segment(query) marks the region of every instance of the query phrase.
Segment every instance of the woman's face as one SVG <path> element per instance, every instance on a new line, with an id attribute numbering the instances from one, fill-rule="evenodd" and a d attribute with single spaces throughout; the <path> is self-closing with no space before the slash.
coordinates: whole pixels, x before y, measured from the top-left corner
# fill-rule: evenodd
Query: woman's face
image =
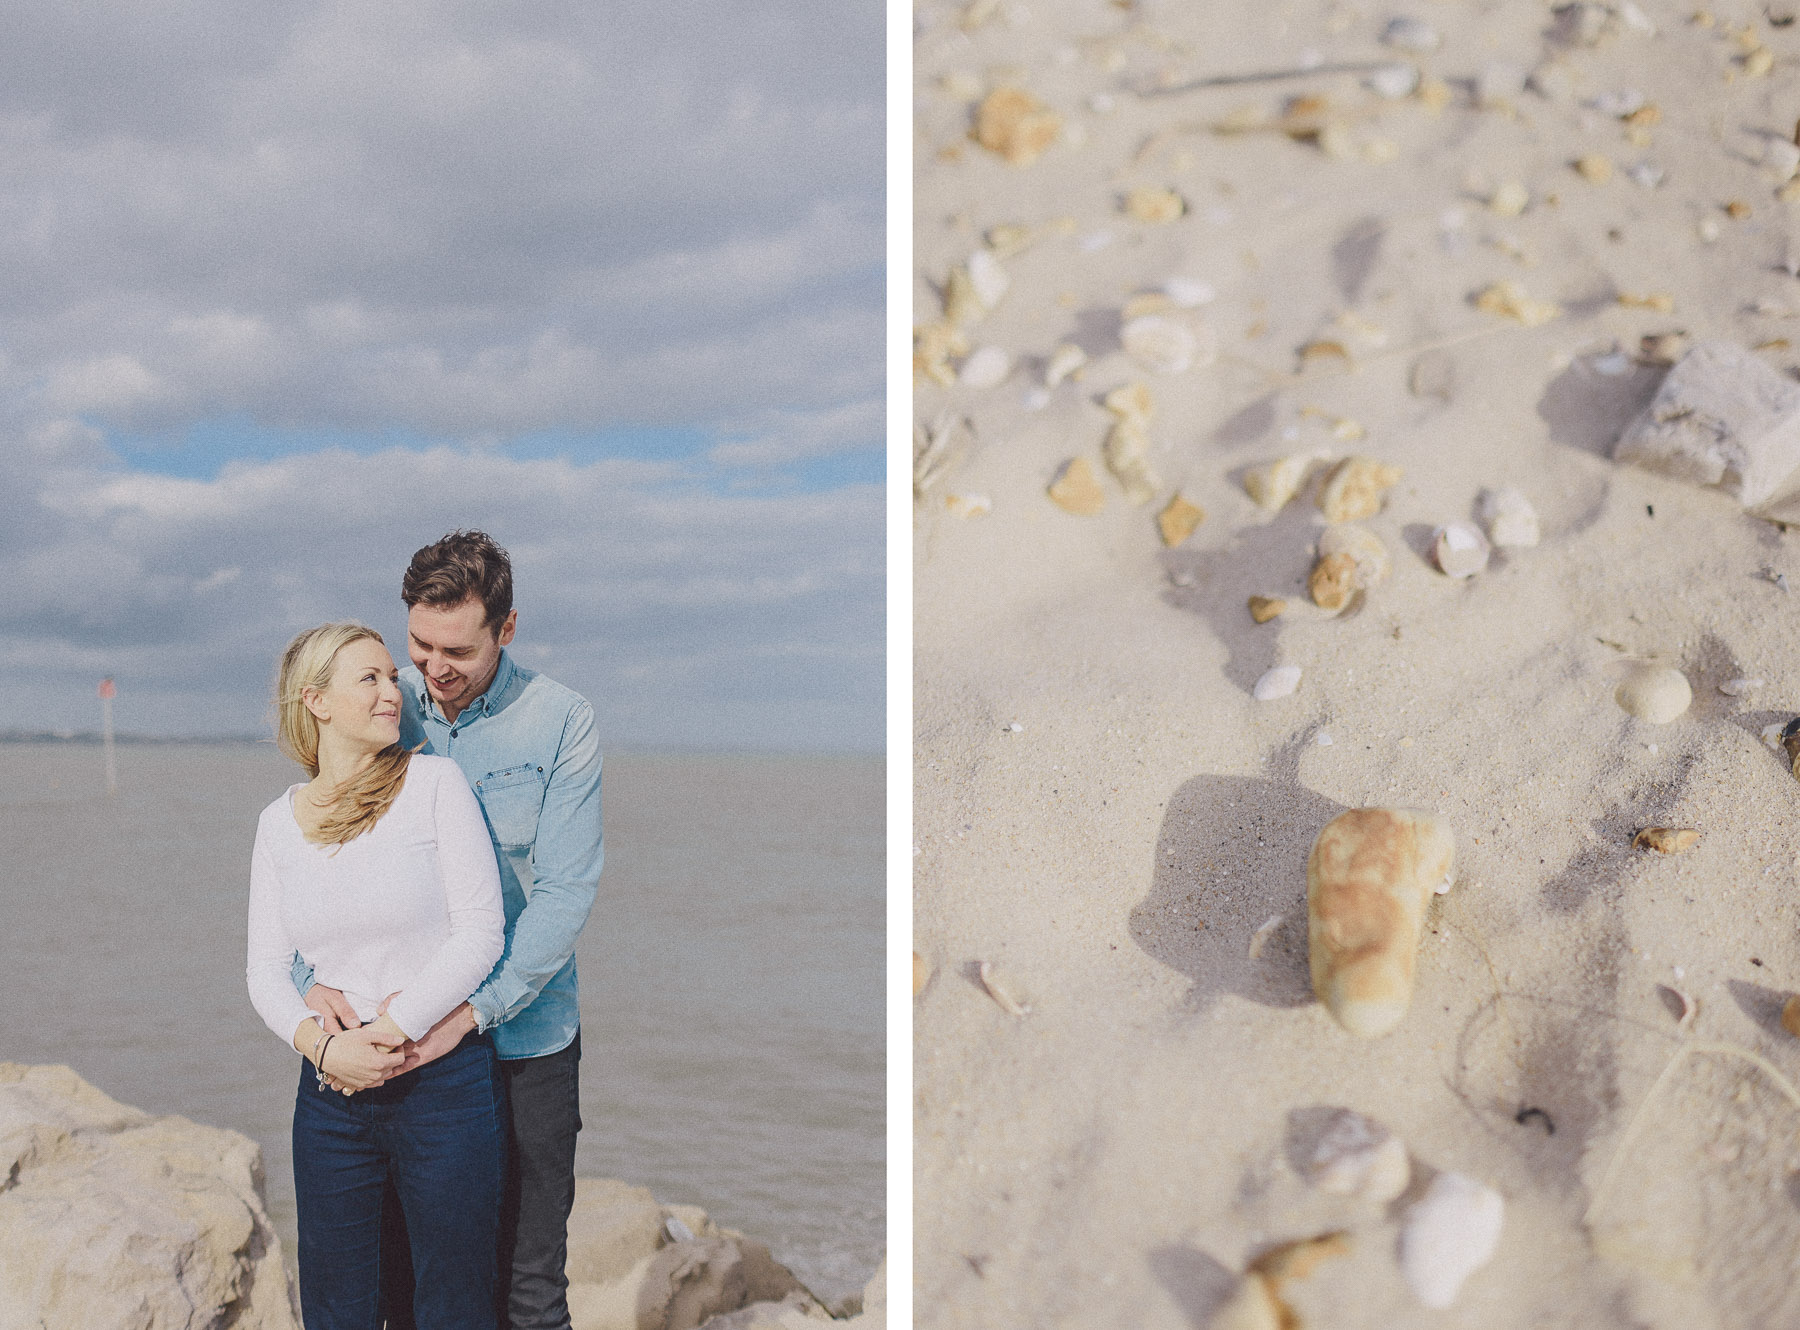
<path id="1" fill-rule="evenodd" d="M 327 687 L 316 692 L 309 691 L 307 699 L 315 717 L 337 737 L 376 751 L 398 741 L 401 698 L 395 665 L 385 646 L 371 638 L 362 638 L 338 651 Z"/>

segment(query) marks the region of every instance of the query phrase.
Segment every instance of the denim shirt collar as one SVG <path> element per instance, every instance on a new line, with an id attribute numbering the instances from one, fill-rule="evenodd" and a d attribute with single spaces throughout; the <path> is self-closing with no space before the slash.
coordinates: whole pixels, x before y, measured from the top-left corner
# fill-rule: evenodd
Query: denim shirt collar
<path id="1" fill-rule="evenodd" d="M 459 712 L 458 723 L 473 713 L 489 716 L 498 708 L 517 672 L 509 653 L 502 647 L 494 676 L 486 691 Z M 449 723 L 421 679 L 420 699 L 427 714 L 442 723 Z"/>

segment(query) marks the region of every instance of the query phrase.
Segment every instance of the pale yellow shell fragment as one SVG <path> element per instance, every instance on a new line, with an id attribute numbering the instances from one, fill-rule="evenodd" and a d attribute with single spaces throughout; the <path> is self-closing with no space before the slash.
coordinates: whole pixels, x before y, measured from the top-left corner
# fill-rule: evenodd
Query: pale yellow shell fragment
<path id="1" fill-rule="evenodd" d="M 1344 812 L 1321 829 L 1308 860 L 1308 945 L 1313 990 L 1340 1025 L 1358 1037 L 1375 1038 L 1397 1027 L 1411 1003 L 1417 949 L 1426 905 L 1438 885 L 1452 875 L 1455 839 L 1447 822 L 1433 815 L 1404 809 L 1366 808 Z"/>
<path id="2" fill-rule="evenodd" d="M 1121 421 L 1130 421 L 1140 425 L 1147 425 L 1153 416 L 1155 409 L 1154 399 L 1147 385 L 1135 381 L 1111 390 L 1102 398 L 1103 406 Z"/>
<path id="3" fill-rule="evenodd" d="M 1081 370 L 1089 358 L 1080 346 L 1070 343 L 1058 344 L 1046 363 L 1044 378 L 1046 387 L 1054 388 L 1065 379 Z"/>
<path id="4" fill-rule="evenodd" d="M 1065 511 L 1077 515 L 1096 515 L 1104 508 L 1105 494 L 1085 456 L 1077 456 L 1067 463 L 1047 491 L 1052 501 Z"/>
<path id="5" fill-rule="evenodd" d="M 1328 521 L 1335 523 L 1353 521 L 1372 516 L 1380 511 L 1383 491 L 1398 483 L 1404 474 L 1400 468 L 1363 456 L 1352 456 L 1339 463 L 1328 476 L 1320 492 L 1318 504 Z"/>
<path id="6" fill-rule="evenodd" d="M 912 953 L 913 969 L 913 996 L 918 996 L 928 983 L 931 976 L 931 967 L 928 961 L 919 953 L 915 951 Z"/>
<path id="7" fill-rule="evenodd" d="M 1478 295 L 1476 305 L 1484 312 L 1513 319 L 1528 327 L 1538 326 L 1560 316 L 1561 309 L 1553 302 L 1534 299 L 1517 281 L 1507 280 L 1489 286 Z"/>
<path id="8" fill-rule="evenodd" d="M 1242 480 L 1248 496 L 1260 506 L 1271 511 L 1279 510 L 1302 488 L 1313 468 L 1324 459 L 1317 452 L 1289 456 L 1247 471 Z"/>
<path id="9" fill-rule="evenodd" d="M 1609 182 L 1614 173 L 1613 162 L 1603 154 L 1585 154 L 1574 162 L 1574 166 L 1577 172 L 1590 183 L 1603 184 Z"/>
<path id="10" fill-rule="evenodd" d="M 1660 854 L 1670 855 L 1683 853 L 1697 845 L 1700 836 L 1697 830 L 1686 828 L 1653 827 L 1642 828 L 1631 841 L 1634 848 L 1647 848 Z"/>
<path id="11" fill-rule="evenodd" d="M 1030 1004 L 1019 1000 L 1012 984 L 1004 979 L 992 962 L 984 960 L 978 964 L 978 976 L 984 988 L 992 999 L 1007 1013 L 1015 1017 L 1023 1017 L 1030 1012 Z"/>
<path id="12" fill-rule="evenodd" d="M 1158 481 L 1148 465 L 1149 441 L 1140 422 L 1133 418 L 1120 418 L 1108 433 L 1103 450 L 1108 468 L 1119 482 L 1131 502 L 1140 505 L 1149 502 L 1154 496 Z"/>
<path id="13" fill-rule="evenodd" d="M 1253 620 L 1259 624 L 1267 623 L 1284 612 L 1287 607 L 1287 601 L 1282 598 L 1275 598 L 1253 595 L 1248 598 L 1247 606 Z"/>
<path id="14" fill-rule="evenodd" d="M 1062 128 L 1062 117 L 1021 89 L 1009 86 L 997 88 L 983 100 L 977 112 L 974 137 L 980 145 L 999 154 L 1014 166 L 1028 166 L 1054 143 Z"/>
<path id="15" fill-rule="evenodd" d="M 1204 519 L 1206 515 L 1203 509 L 1177 493 L 1159 513 L 1157 519 L 1160 534 L 1165 546 L 1173 548 L 1180 545 L 1187 539 Z"/>
<path id="16" fill-rule="evenodd" d="M 1182 195 L 1172 189 L 1149 187 L 1139 187 L 1128 191 L 1124 199 L 1124 211 L 1135 220 L 1155 224 L 1171 222 L 1180 218 L 1187 209 Z"/>

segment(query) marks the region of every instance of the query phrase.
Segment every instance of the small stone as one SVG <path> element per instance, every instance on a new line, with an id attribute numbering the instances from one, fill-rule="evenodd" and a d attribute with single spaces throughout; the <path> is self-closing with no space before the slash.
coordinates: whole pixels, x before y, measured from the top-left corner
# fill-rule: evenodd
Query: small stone
<path id="1" fill-rule="evenodd" d="M 1146 314 L 1165 314 L 1173 308 L 1173 304 L 1166 295 L 1160 292 L 1141 292 L 1129 298 L 1121 308 L 1120 316 L 1121 324 Z"/>
<path id="2" fill-rule="evenodd" d="M 1485 108 L 1499 108 L 1509 106 L 1517 102 L 1524 93 L 1528 73 L 1521 67 L 1506 62 L 1491 62 L 1483 66 L 1476 79 L 1475 92 L 1477 104 Z"/>
<path id="3" fill-rule="evenodd" d="M 1007 378 L 1013 368 L 1010 354 L 1002 348 L 990 345 L 979 348 L 973 352 L 963 364 L 958 375 L 959 382 L 966 387 L 977 389 L 989 389 L 997 386 Z"/>
<path id="4" fill-rule="evenodd" d="M 972 254 L 966 266 L 974 293 L 985 310 L 990 311 L 996 308 L 1004 297 L 1010 285 L 1010 278 L 997 258 L 984 248 Z"/>
<path id="5" fill-rule="evenodd" d="M 1693 848 L 1700 838 L 1697 830 L 1685 828 L 1647 827 L 1640 830 L 1634 837 L 1632 843 L 1633 848 L 1646 848 L 1659 854 L 1668 855 L 1681 854 Z"/>
<path id="6" fill-rule="evenodd" d="M 1165 546 L 1173 548 L 1183 543 L 1206 517 L 1205 511 L 1178 493 L 1172 497 L 1158 515 L 1157 521 L 1160 534 Z"/>
<path id="7" fill-rule="evenodd" d="M 1800 200 L 1800 179 L 1794 179 L 1784 184 L 1777 190 L 1776 195 L 1777 200 L 1783 203 L 1791 203 Z"/>
<path id="8" fill-rule="evenodd" d="M 1175 305 L 1184 308 L 1192 308 L 1210 303 L 1218 297 L 1213 284 L 1200 279 L 1180 276 L 1170 278 L 1164 285 L 1163 291 Z"/>
<path id="9" fill-rule="evenodd" d="M 1615 689 L 1615 700 L 1620 707 L 1636 718 L 1655 724 L 1667 724 L 1682 716 L 1691 702 L 1691 687 L 1686 677 L 1680 670 L 1666 666 L 1639 665 Z"/>
<path id="10" fill-rule="evenodd" d="M 1775 57 L 1769 48 L 1760 46 L 1745 55 L 1743 68 L 1746 77 L 1760 77 L 1768 74 L 1772 69 Z"/>
<path id="11" fill-rule="evenodd" d="M 1451 1307 L 1465 1280 L 1491 1259 L 1497 1247 L 1503 1221 L 1504 1201 L 1496 1191 L 1466 1176 L 1451 1171 L 1437 1174 L 1423 1196 L 1407 1210 L 1400 1241 L 1400 1266 L 1404 1281 L 1422 1304 L 1435 1310 Z"/>
<path id="12" fill-rule="evenodd" d="M 1340 554 L 1348 555 L 1356 564 L 1355 585 L 1357 589 L 1369 589 L 1385 580 L 1391 571 L 1391 559 L 1383 543 L 1369 530 L 1353 523 L 1341 523 L 1329 526 L 1321 533 L 1317 545 L 1317 552 L 1321 559 Z"/>
<path id="13" fill-rule="evenodd" d="M 1616 298 L 1619 305 L 1624 308 L 1645 309 L 1666 314 L 1674 313 L 1674 300 L 1670 294 L 1658 292 L 1640 294 L 1636 293 L 1621 292 Z"/>
<path id="14" fill-rule="evenodd" d="M 1378 67 L 1366 80 L 1367 86 L 1379 96 L 1389 100 L 1403 99 L 1413 94 L 1420 82 L 1420 71 L 1417 66 L 1407 63 L 1395 63 Z"/>
<path id="15" fill-rule="evenodd" d="M 1796 170 L 1800 170 L 1800 146 L 1789 140 L 1772 137 L 1765 141 L 1763 157 L 1764 165 L 1772 170 L 1779 181 L 1787 181 L 1795 175 Z"/>
<path id="16" fill-rule="evenodd" d="M 1109 391 L 1102 399 L 1103 406 L 1119 420 L 1147 425 L 1155 413 L 1154 399 L 1147 385 L 1141 382 L 1134 381 Z"/>
<path id="17" fill-rule="evenodd" d="M 1250 615 L 1257 624 L 1267 623 L 1282 614 L 1287 609 L 1287 601 L 1283 599 L 1252 595 L 1247 602 Z"/>
<path id="18" fill-rule="evenodd" d="M 1330 523 L 1353 521 L 1372 516 L 1380 511 L 1383 491 L 1397 483 L 1403 476 L 1402 469 L 1362 456 L 1352 456 L 1339 463 L 1328 476 L 1320 493 L 1318 505 Z"/>
<path id="19" fill-rule="evenodd" d="M 1442 79 L 1434 77 L 1424 77 L 1421 81 L 1415 97 L 1432 113 L 1436 114 L 1449 104 L 1454 95 L 1451 86 Z"/>
<path id="20" fill-rule="evenodd" d="M 1764 686 L 1764 679 L 1750 677 L 1737 677 L 1718 684 L 1718 691 L 1725 696 L 1737 697 L 1746 695 Z"/>
<path id="21" fill-rule="evenodd" d="M 1104 508 L 1105 494 L 1085 456 L 1077 456 L 1068 462 L 1048 489 L 1048 496 L 1063 510 L 1075 515 L 1096 515 Z"/>
<path id="22" fill-rule="evenodd" d="M 1752 210 L 1749 204 L 1741 200 L 1730 200 L 1724 207 L 1725 214 L 1733 220 L 1746 220 L 1752 215 Z"/>
<path id="23" fill-rule="evenodd" d="M 1023 167 L 1035 162 L 1056 140 L 1063 128 L 1062 117 L 1026 92 L 1016 87 L 999 87 L 989 94 L 978 109 L 974 137 L 981 146 L 999 154 L 1010 164 Z"/>
<path id="24" fill-rule="evenodd" d="M 1410 1179 L 1410 1164 L 1404 1143 L 1380 1123 L 1349 1109 L 1338 1109 L 1326 1125 L 1306 1162 L 1306 1178 L 1314 1187 L 1329 1194 L 1356 1197 L 1377 1204 L 1385 1204 L 1404 1192 Z"/>
<path id="25" fill-rule="evenodd" d="M 1289 665 L 1273 667 L 1260 676 L 1253 688 L 1253 698 L 1258 701 L 1269 701 L 1289 696 L 1297 690 L 1303 673 L 1300 667 Z"/>
<path id="26" fill-rule="evenodd" d="M 913 996 L 917 997 L 923 990 L 929 981 L 932 971 L 929 962 L 919 953 L 915 951 L 912 953 L 913 971 Z"/>
<path id="27" fill-rule="evenodd" d="M 1780 1018 L 1781 1026 L 1790 1034 L 1800 1039 L 1800 994 L 1788 997 L 1783 1006 Z"/>
<path id="28" fill-rule="evenodd" d="M 1071 375 L 1076 374 L 1087 363 L 1088 357 L 1080 346 L 1070 343 L 1061 343 L 1054 349 L 1046 364 L 1044 376 L 1045 387 L 1053 388 Z"/>
<path id="29" fill-rule="evenodd" d="M 1722 233 L 1721 228 L 1716 218 L 1710 216 L 1701 219 L 1697 225 L 1697 233 L 1702 241 L 1709 244 L 1716 242 Z"/>
<path id="30" fill-rule="evenodd" d="M 1561 310 L 1555 303 L 1532 298 L 1518 282 L 1506 280 L 1487 287 L 1479 294 L 1476 302 L 1477 308 L 1484 312 L 1513 319 L 1528 327 L 1538 326 L 1560 316 Z"/>
<path id="31" fill-rule="evenodd" d="M 978 295 L 973 279 L 966 268 L 960 266 L 951 270 L 945 284 L 943 301 L 945 322 L 960 329 L 969 327 L 985 316 L 987 308 Z"/>
<path id="32" fill-rule="evenodd" d="M 979 494 L 946 494 L 945 499 L 946 509 L 953 515 L 966 519 L 988 514 L 992 509 L 992 502 L 990 496 Z"/>
<path id="33" fill-rule="evenodd" d="M 1145 367 L 1164 374 L 1179 373 L 1196 364 L 1203 366 L 1212 363 L 1217 354 L 1217 340 L 1208 330 L 1204 337 L 1184 321 L 1158 315 L 1149 315 L 1127 321 L 1121 329 L 1120 342 L 1125 351 Z"/>
<path id="34" fill-rule="evenodd" d="M 1498 547 L 1534 547 L 1539 543 L 1540 533 L 1537 513 L 1525 495 L 1512 486 L 1483 490 L 1477 501 L 1477 516 L 1484 526 L 1491 544 Z"/>
<path id="35" fill-rule="evenodd" d="M 1208 1322 L 1208 1330 L 1288 1330 L 1294 1324 L 1290 1311 L 1278 1297 L 1267 1280 L 1260 1275 L 1252 1273 L 1244 1277 L 1233 1290 L 1230 1297 L 1213 1311 Z"/>
<path id="36" fill-rule="evenodd" d="M 1139 187 L 1129 191 L 1124 198 L 1124 211 L 1137 221 L 1154 224 L 1168 223 L 1178 219 L 1186 212 L 1186 203 L 1180 194 L 1169 188 Z"/>
<path id="37" fill-rule="evenodd" d="M 1357 587 L 1357 567 L 1355 559 L 1350 554 L 1339 553 L 1320 557 L 1309 574 L 1308 591 L 1315 604 L 1330 612 L 1340 611 L 1348 604 Z"/>
<path id="38" fill-rule="evenodd" d="M 957 70 L 942 76 L 938 82 L 939 89 L 949 99 L 966 103 L 973 102 L 982 95 L 982 81 L 974 74 L 965 70 Z"/>
<path id="39" fill-rule="evenodd" d="M 1464 522 L 1452 522 L 1439 527 L 1433 534 L 1433 555 L 1439 569 L 1453 578 L 1467 578 L 1485 569 L 1489 556 L 1489 543 L 1478 527 Z"/>
<path id="40" fill-rule="evenodd" d="M 1381 37 L 1383 44 L 1398 50 L 1419 54 L 1435 51 L 1441 44 L 1441 37 L 1437 30 L 1423 20 L 1407 16 L 1393 18 L 1386 26 Z"/>
<path id="41" fill-rule="evenodd" d="M 1614 171 L 1613 162 L 1603 154 L 1586 154 L 1575 161 L 1574 166 L 1577 172 L 1585 179 L 1594 184 L 1604 184 L 1611 180 Z"/>
<path id="42" fill-rule="evenodd" d="M 1317 452 L 1287 456 L 1261 467 L 1252 468 L 1244 473 L 1243 484 L 1249 496 L 1260 506 L 1269 511 L 1278 511 L 1302 488 L 1311 472 L 1323 459 Z"/>
<path id="43" fill-rule="evenodd" d="M 1489 208 L 1498 215 L 1506 217 L 1515 217 L 1523 213 L 1530 203 L 1530 195 L 1528 189 L 1519 181 L 1510 179 L 1501 183 L 1489 198 Z"/>
<path id="44" fill-rule="evenodd" d="M 1109 431 L 1102 449 L 1108 468 L 1120 483 L 1130 501 L 1140 506 L 1153 498 L 1159 482 L 1149 466 L 1149 441 L 1141 420 L 1134 417 L 1121 417 Z"/>

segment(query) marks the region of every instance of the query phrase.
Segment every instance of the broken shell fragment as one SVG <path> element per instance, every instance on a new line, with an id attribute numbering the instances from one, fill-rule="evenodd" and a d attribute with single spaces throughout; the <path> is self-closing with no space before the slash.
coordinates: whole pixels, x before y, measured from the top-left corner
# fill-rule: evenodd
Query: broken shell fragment
<path id="1" fill-rule="evenodd" d="M 978 976 L 983 987 L 994 1001 L 1007 1013 L 1015 1017 L 1023 1017 L 1029 1013 L 1031 1005 L 1018 999 L 1011 984 L 1003 979 L 992 962 L 983 960 L 978 964 Z"/>
<path id="2" fill-rule="evenodd" d="M 974 295 L 986 311 L 991 311 L 997 307 L 1010 287 L 1010 278 L 997 258 L 986 249 L 973 253 L 965 266 Z"/>
<path id="3" fill-rule="evenodd" d="M 1759 678 L 1737 677 L 1718 684 L 1718 691 L 1723 695 L 1733 697 L 1744 696 L 1764 686 L 1764 680 Z"/>
<path id="4" fill-rule="evenodd" d="M 1640 665 L 1632 670 L 1615 690 L 1615 700 L 1620 707 L 1636 718 L 1655 724 L 1664 724 L 1674 721 L 1686 711 L 1691 701 L 1691 686 L 1681 670 L 1666 666 Z"/>
<path id="5" fill-rule="evenodd" d="M 1260 676 L 1253 688 L 1253 698 L 1258 701 L 1274 700 L 1291 695 L 1297 690 L 1302 674 L 1300 667 L 1289 665 L 1273 667 Z"/>
<path id="6" fill-rule="evenodd" d="M 1281 1297 L 1285 1284 L 1307 1277 L 1321 1261 L 1350 1252 L 1349 1235 L 1341 1230 L 1278 1245 L 1253 1260 L 1232 1296 L 1216 1310 L 1208 1324 L 1209 1330 L 1298 1330 L 1302 1323 L 1298 1314 Z"/>
<path id="7" fill-rule="evenodd" d="M 1159 315 L 1145 315 L 1127 321 L 1120 330 L 1120 344 L 1126 352 L 1145 367 L 1164 374 L 1180 373 L 1193 365 L 1210 365 L 1217 355 L 1217 340 L 1209 329 L 1201 333 L 1184 321 Z"/>
<path id="8" fill-rule="evenodd" d="M 1780 1018 L 1781 1026 L 1790 1034 L 1800 1039 L 1800 994 L 1788 997 L 1783 1006 Z"/>
<path id="9" fill-rule="evenodd" d="M 1516 217 L 1523 213 L 1530 202 L 1530 193 L 1520 181 L 1510 179 L 1501 183 L 1489 198 L 1489 208 L 1498 215 L 1505 217 Z"/>
<path id="10" fill-rule="evenodd" d="M 1355 559 L 1347 553 L 1337 553 L 1322 557 L 1316 562 L 1309 575 L 1308 582 L 1309 595 L 1320 608 L 1334 613 L 1346 607 L 1357 588 L 1357 567 Z"/>
<path id="11" fill-rule="evenodd" d="M 1433 556 L 1438 568 L 1450 577 L 1461 579 L 1469 577 L 1485 569 L 1489 556 L 1489 545 L 1487 539 L 1477 527 L 1465 522 L 1453 522 L 1437 528 L 1433 535 Z"/>
<path id="12" fill-rule="evenodd" d="M 1355 586 L 1359 589 L 1371 588 L 1386 579 L 1391 571 L 1391 559 L 1386 548 L 1374 534 L 1365 528 L 1352 523 L 1341 523 L 1326 527 L 1317 541 L 1317 552 L 1321 559 L 1337 555 L 1347 555 L 1356 563 Z"/>
<path id="13" fill-rule="evenodd" d="M 1781 730 L 1779 739 L 1780 745 L 1790 758 L 1791 768 L 1796 777 L 1800 779 L 1800 717 L 1787 723 Z"/>
<path id="14" fill-rule="evenodd" d="M 1678 1028 L 1685 1029 L 1691 1024 L 1697 1013 L 1698 1005 L 1696 1000 L 1687 992 L 1669 985 L 1658 984 L 1656 988 L 1659 997 L 1677 1022 Z"/>
<path id="15" fill-rule="evenodd" d="M 1433 815 L 1405 809 L 1365 808 L 1349 810 L 1326 824 L 1315 840 L 1307 864 L 1309 965 L 1314 992 L 1342 1027 L 1356 1036 L 1372 1039 L 1397 1027 L 1410 1005 L 1418 945 L 1426 906 L 1439 883 L 1452 876 L 1455 840 L 1448 822 Z"/>
<path id="16" fill-rule="evenodd" d="M 1700 837 L 1697 830 L 1685 828 L 1673 828 L 1654 826 L 1644 828 L 1635 835 L 1632 842 L 1633 848 L 1646 848 L 1661 854 L 1668 855 L 1684 853 L 1697 844 Z"/>
<path id="17" fill-rule="evenodd" d="M 1247 958 L 1252 960 L 1259 959 L 1268 940 L 1284 921 L 1285 916 L 1278 914 L 1271 917 L 1255 930 L 1250 940 L 1247 951 Z"/>
<path id="18" fill-rule="evenodd" d="M 1124 200 L 1124 211 L 1135 220 L 1155 224 L 1171 222 L 1179 219 L 1186 210 L 1186 204 L 1182 196 L 1171 188 L 1139 187 L 1128 191 Z"/>
<path id="19" fill-rule="evenodd" d="M 1603 154 L 1584 154 L 1574 162 L 1574 168 L 1585 180 L 1595 184 L 1603 184 L 1609 182 L 1614 172 L 1613 162 Z"/>
<path id="20" fill-rule="evenodd" d="M 1205 511 L 1177 492 L 1159 513 L 1157 519 L 1160 534 L 1165 546 L 1173 548 L 1182 544 L 1206 517 Z"/>
<path id="21" fill-rule="evenodd" d="M 1306 1177 L 1314 1187 L 1329 1194 L 1356 1197 L 1382 1205 L 1403 1193 L 1410 1179 L 1410 1163 L 1404 1143 L 1380 1123 L 1348 1108 L 1337 1110 L 1321 1132 L 1306 1165 Z"/>
<path id="22" fill-rule="evenodd" d="M 1243 485 L 1248 495 L 1260 506 L 1271 511 L 1279 510 L 1302 488 L 1313 468 L 1325 459 L 1318 452 L 1285 457 L 1264 466 L 1250 469 L 1244 474 Z"/>
<path id="23" fill-rule="evenodd" d="M 1248 598 L 1248 609 L 1254 621 L 1259 624 L 1267 623 L 1284 612 L 1287 607 L 1286 599 L 1253 595 Z"/>
<path id="24" fill-rule="evenodd" d="M 1508 486 L 1483 491 L 1477 500 L 1477 516 L 1486 528 L 1489 541 L 1496 547 L 1534 547 L 1539 543 L 1540 535 L 1538 518 L 1534 508 L 1524 494 L 1515 488 Z"/>
<path id="25" fill-rule="evenodd" d="M 984 515 L 992 512 L 992 501 L 989 496 L 982 494 L 960 494 L 950 493 L 945 495 L 945 507 L 952 515 L 966 519 Z"/>
<path id="26" fill-rule="evenodd" d="M 969 356 L 960 369 L 958 380 L 963 386 L 978 389 L 989 389 L 997 386 L 1007 378 L 1012 368 L 1012 358 L 1004 348 L 990 345 L 979 348 Z"/>
<path id="27" fill-rule="evenodd" d="M 1400 1265 L 1403 1278 L 1421 1304 L 1441 1310 L 1451 1306 L 1466 1279 L 1491 1259 L 1497 1247 L 1503 1220 L 1504 1203 L 1499 1193 L 1472 1178 L 1453 1172 L 1442 1172 L 1434 1178 L 1423 1196 L 1407 1210 L 1400 1240 Z"/>
<path id="28" fill-rule="evenodd" d="M 1219 1306 L 1208 1323 L 1208 1330 L 1286 1330 L 1293 1325 L 1291 1310 L 1278 1297 L 1268 1281 L 1260 1275 L 1252 1273 L 1246 1275 L 1238 1284 L 1229 1299 Z"/>
<path id="29" fill-rule="evenodd" d="M 927 984 L 931 976 L 931 967 L 928 961 L 919 953 L 915 951 L 912 953 L 913 967 L 913 996 L 918 996 Z"/>
<path id="30" fill-rule="evenodd" d="M 1560 316 L 1561 310 L 1554 302 L 1538 300 L 1530 296 L 1520 284 L 1510 279 L 1490 286 L 1478 294 L 1476 302 L 1477 308 L 1487 313 L 1513 319 L 1527 327 L 1536 327 Z"/>
<path id="31" fill-rule="evenodd" d="M 1070 343 L 1063 343 L 1056 347 L 1047 361 L 1044 374 L 1045 387 L 1053 388 L 1071 375 L 1076 373 L 1086 364 L 1088 357 L 1080 346 Z"/>
<path id="32" fill-rule="evenodd" d="M 980 145 L 999 154 L 1011 165 L 1028 166 L 1054 143 L 1062 128 L 1062 117 L 1017 87 L 999 87 L 982 101 L 977 112 L 974 137 Z"/>
<path id="33" fill-rule="evenodd" d="M 1332 1257 L 1346 1255 L 1351 1250 L 1348 1232 L 1340 1230 L 1281 1244 L 1263 1253 L 1251 1263 L 1249 1270 L 1269 1281 L 1278 1296 L 1284 1283 L 1308 1277 L 1320 1262 Z"/>
<path id="34" fill-rule="evenodd" d="M 1120 418 L 1109 431 L 1103 449 L 1106 464 L 1133 504 L 1141 505 L 1153 499 L 1158 481 L 1148 465 L 1149 441 L 1139 420 L 1135 418 Z"/>
<path id="35" fill-rule="evenodd" d="M 1154 399 L 1146 385 L 1140 382 L 1132 382 L 1113 389 L 1103 397 L 1102 402 L 1105 408 L 1121 421 L 1129 421 L 1140 425 L 1147 425 L 1155 413 Z"/>
<path id="36" fill-rule="evenodd" d="M 1402 469 L 1362 456 L 1353 456 L 1343 460 L 1332 470 L 1320 492 L 1318 505 L 1330 523 L 1347 522 L 1373 516 L 1380 511 L 1383 491 L 1398 483 L 1403 474 Z"/>
<path id="37" fill-rule="evenodd" d="M 1077 456 L 1066 464 L 1047 491 L 1050 499 L 1065 511 L 1077 515 L 1096 515 L 1103 509 L 1105 494 L 1085 456 Z"/>

